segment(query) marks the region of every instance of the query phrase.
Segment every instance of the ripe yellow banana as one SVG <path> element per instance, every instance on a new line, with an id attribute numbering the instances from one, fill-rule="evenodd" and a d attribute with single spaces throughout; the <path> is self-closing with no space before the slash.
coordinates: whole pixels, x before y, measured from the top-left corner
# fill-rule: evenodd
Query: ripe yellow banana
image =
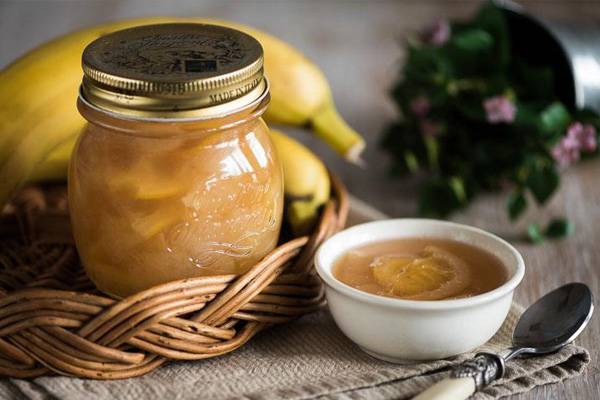
<path id="1" fill-rule="evenodd" d="M 326 168 L 319 158 L 307 148 L 297 141 L 276 130 L 270 129 L 270 135 L 277 151 L 283 168 L 286 205 L 286 218 L 295 234 L 300 235 L 310 232 L 319 214 L 319 208 L 330 198 L 330 179 Z"/>
<path id="2" fill-rule="evenodd" d="M 301 143 L 279 131 L 271 129 L 269 134 L 274 144 L 284 171 L 284 182 L 286 205 L 286 219 L 296 235 L 301 235 L 310 231 L 319 214 L 320 207 L 330 198 L 330 179 L 326 168 L 319 158 Z M 36 182 L 50 180 L 65 180 L 70 157 L 76 141 L 76 136 L 59 146 L 37 167 L 32 176 L 31 181 Z"/>
<path id="3" fill-rule="evenodd" d="M 34 170 L 28 181 L 32 182 L 61 181 L 66 181 L 68 174 L 68 169 L 70 157 L 75 146 L 78 136 L 76 135 L 61 144 L 52 151 Z"/>
<path id="4" fill-rule="evenodd" d="M 293 125 L 310 125 L 319 137 L 349 160 L 357 162 L 364 143 L 361 137 L 344 122 L 335 109 L 329 88 L 323 74 L 299 52 L 277 38 L 252 28 L 230 22 L 199 18 L 154 17 L 121 21 L 101 25 L 65 35 L 47 43 L 23 56 L 0 72 L 0 205 L 4 204 L 21 184 L 29 179 L 36 168 L 60 144 L 72 139 L 84 125 L 84 119 L 78 115 L 75 105 L 78 88 L 81 80 L 80 57 L 85 46 L 98 37 L 116 30 L 138 25 L 172 22 L 218 23 L 244 31 L 260 40 L 265 52 L 265 70 L 271 84 L 271 105 L 266 114 L 266 120 Z"/>

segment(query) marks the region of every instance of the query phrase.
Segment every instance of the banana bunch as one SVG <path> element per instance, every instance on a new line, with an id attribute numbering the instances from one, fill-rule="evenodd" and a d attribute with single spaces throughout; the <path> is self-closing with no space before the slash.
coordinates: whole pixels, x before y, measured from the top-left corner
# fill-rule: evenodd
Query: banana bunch
<path id="1" fill-rule="evenodd" d="M 26 182 L 65 178 L 69 157 L 79 134 L 86 124 L 74 106 L 82 76 L 80 64 L 82 52 L 86 45 L 104 34 L 138 25 L 172 22 L 190 22 L 219 24 L 243 31 L 258 39 L 264 48 L 265 70 L 271 85 L 271 103 L 265 115 L 268 122 L 307 127 L 349 161 L 359 162 L 364 143 L 360 135 L 347 125 L 336 111 L 328 84 L 320 70 L 299 52 L 284 42 L 270 35 L 252 28 L 231 22 L 200 18 L 185 18 L 155 17 L 120 21 L 97 26 L 62 36 L 33 50 L 0 71 L 0 208 Z M 285 172 L 286 195 L 289 200 L 288 217 L 295 232 L 304 232 L 317 215 L 317 209 L 329 198 L 329 178 L 323 165 L 309 150 L 281 133 L 273 132 L 273 139 L 280 153 Z"/>

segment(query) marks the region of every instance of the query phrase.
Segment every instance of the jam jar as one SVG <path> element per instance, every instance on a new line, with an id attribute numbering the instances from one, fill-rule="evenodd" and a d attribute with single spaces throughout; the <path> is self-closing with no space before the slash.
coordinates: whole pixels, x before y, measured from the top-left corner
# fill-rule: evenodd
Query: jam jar
<path id="1" fill-rule="evenodd" d="M 103 36 L 86 47 L 82 59 L 84 75 L 77 107 L 88 123 L 75 148 L 69 171 L 69 200 L 71 219 L 76 245 L 87 274 L 100 290 L 115 297 L 123 297 L 165 282 L 192 277 L 243 273 L 274 249 L 278 240 L 283 208 L 283 180 L 281 167 L 261 116 L 269 102 L 268 82 L 263 75 L 263 52 L 258 40 L 239 31 L 215 25 L 191 24 L 161 24 L 131 28 Z"/>

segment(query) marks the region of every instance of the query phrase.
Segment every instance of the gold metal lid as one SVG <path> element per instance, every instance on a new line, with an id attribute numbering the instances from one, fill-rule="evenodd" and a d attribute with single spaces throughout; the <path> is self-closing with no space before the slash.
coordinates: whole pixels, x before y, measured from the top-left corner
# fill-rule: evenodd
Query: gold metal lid
<path id="1" fill-rule="evenodd" d="M 210 118 L 235 112 L 262 100 L 268 95 L 268 86 L 263 74 L 263 51 L 259 42 L 243 32 L 217 25 L 185 23 L 171 23 L 136 27 L 119 31 L 100 37 L 85 48 L 82 59 L 84 75 L 80 93 L 85 102 L 103 110 L 135 118 Z"/>

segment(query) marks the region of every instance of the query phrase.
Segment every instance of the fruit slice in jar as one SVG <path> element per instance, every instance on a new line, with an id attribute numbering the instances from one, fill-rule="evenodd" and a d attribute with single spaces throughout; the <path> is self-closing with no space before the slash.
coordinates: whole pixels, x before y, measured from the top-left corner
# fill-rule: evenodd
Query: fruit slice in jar
<path id="1" fill-rule="evenodd" d="M 109 190 L 115 193 L 119 193 L 129 198 L 137 200 L 158 200 L 176 196 L 184 192 L 184 187 L 181 181 L 173 177 L 165 176 L 157 176 L 158 174 L 146 166 L 124 171 L 113 173 L 106 179 Z"/>
<path id="2" fill-rule="evenodd" d="M 392 255 L 377 257 L 371 264 L 373 276 L 377 283 L 385 288 L 398 297 L 417 300 L 439 300 L 458 295 L 470 284 L 470 275 L 469 266 L 460 258 L 451 253 L 434 246 L 426 246 L 417 257 L 409 257 L 405 255 L 396 256 Z"/>
<path id="3" fill-rule="evenodd" d="M 130 205 L 119 217 L 123 219 L 131 228 L 137 237 L 146 240 L 151 238 L 159 233 L 164 232 L 171 227 L 176 225 L 182 221 L 193 219 L 195 214 L 189 212 L 189 210 L 185 207 L 181 201 L 159 200 L 140 200 Z"/>
<path id="4" fill-rule="evenodd" d="M 133 196 L 135 199 L 144 200 L 157 200 L 165 198 L 172 197 L 179 195 L 183 192 L 182 186 L 174 184 L 174 181 L 164 182 L 142 185 L 136 185 L 132 188 L 134 189 Z"/>
<path id="5" fill-rule="evenodd" d="M 185 163 L 180 158 L 176 150 L 171 151 L 157 152 L 156 149 L 162 144 L 158 142 L 153 144 L 154 148 L 148 144 L 138 150 L 137 157 L 125 165 L 105 165 L 104 176 L 109 191 L 117 196 L 137 200 L 158 200 L 173 197 L 180 195 L 185 191 L 188 175 Z"/>

